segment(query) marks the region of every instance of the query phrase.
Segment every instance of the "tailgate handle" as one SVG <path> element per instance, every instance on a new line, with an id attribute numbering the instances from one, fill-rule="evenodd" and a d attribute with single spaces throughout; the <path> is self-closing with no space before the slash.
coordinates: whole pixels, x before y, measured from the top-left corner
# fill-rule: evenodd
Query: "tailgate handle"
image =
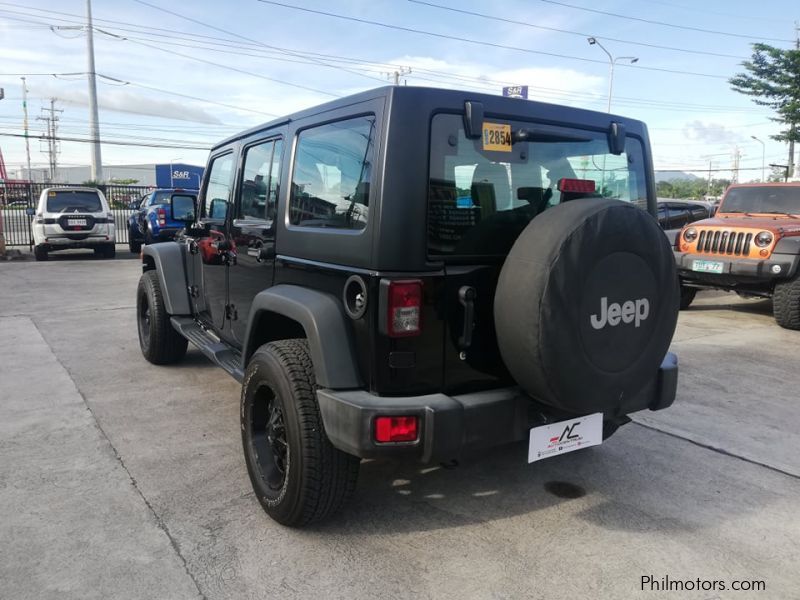
<path id="1" fill-rule="evenodd" d="M 459 301 L 464 308 L 464 318 L 462 335 L 459 338 L 459 345 L 462 350 L 471 346 L 474 327 L 474 301 L 476 297 L 476 289 L 470 286 L 463 286 L 458 290 Z"/>

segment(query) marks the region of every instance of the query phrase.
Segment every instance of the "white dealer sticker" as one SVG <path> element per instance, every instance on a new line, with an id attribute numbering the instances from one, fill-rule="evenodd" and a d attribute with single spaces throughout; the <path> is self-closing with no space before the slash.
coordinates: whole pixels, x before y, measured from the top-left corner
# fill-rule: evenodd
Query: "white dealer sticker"
<path id="1" fill-rule="evenodd" d="M 557 455 L 601 444 L 603 431 L 603 413 L 596 413 L 574 419 L 532 428 L 530 434 L 528 461 L 530 463 Z"/>

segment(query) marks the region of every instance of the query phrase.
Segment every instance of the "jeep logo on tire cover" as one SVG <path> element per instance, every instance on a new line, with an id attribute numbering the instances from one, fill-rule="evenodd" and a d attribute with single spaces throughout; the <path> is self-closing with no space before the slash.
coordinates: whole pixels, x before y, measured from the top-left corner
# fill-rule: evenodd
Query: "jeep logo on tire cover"
<path id="1" fill-rule="evenodd" d="M 600 301 L 600 309 L 599 314 L 594 314 L 590 315 L 590 322 L 592 327 L 597 330 L 603 329 L 607 325 L 611 327 L 616 327 L 622 323 L 627 324 L 634 323 L 635 327 L 639 328 L 642 322 L 648 318 L 650 311 L 650 304 L 647 298 L 642 298 L 634 300 L 629 300 L 622 303 L 613 303 L 609 305 L 607 297 L 602 297 Z"/>

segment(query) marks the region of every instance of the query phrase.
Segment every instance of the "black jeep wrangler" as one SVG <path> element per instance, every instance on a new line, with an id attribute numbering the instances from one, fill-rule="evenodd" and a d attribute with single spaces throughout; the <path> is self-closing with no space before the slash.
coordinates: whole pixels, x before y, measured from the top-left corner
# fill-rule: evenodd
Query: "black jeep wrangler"
<path id="1" fill-rule="evenodd" d="M 602 442 L 635 411 L 664 409 L 674 402 L 678 360 L 668 351 L 677 321 L 680 290 L 671 249 L 655 218 L 656 200 L 647 130 L 640 122 L 596 112 L 469 92 L 390 86 L 343 99 L 249 130 L 213 148 L 199 195 L 196 219 L 176 241 L 145 247 L 137 300 L 138 332 L 143 355 L 154 364 L 174 363 L 185 355 L 188 340 L 241 383 L 241 426 L 245 460 L 258 499 L 272 519 L 297 527 L 330 515 L 353 493 L 361 458 L 383 457 L 448 462 L 494 445 L 527 440 L 529 462 Z"/>

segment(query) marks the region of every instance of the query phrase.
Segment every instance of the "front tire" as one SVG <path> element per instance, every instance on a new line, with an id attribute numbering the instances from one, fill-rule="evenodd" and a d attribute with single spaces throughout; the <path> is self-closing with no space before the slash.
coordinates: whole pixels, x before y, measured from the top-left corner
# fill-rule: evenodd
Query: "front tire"
<path id="1" fill-rule="evenodd" d="M 247 368 L 242 389 L 240 413 L 244 454 L 249 476 L 257 498 L 270 517 L 283 525 L 298 527 L 326 518 L 346 503 L 353 494 L 358 476 L 359 459 L 334 448 L 326 436 L 315 394 L 316 382 L 306 339 L 291 339 L 264 344 L 255 352 Z"/>
<path id="2" fill-rule="evenodd" d="M 34 254 L 36 261 L 48 261 L 48 253 L 45 249 L 40 246 L 36 246 L 34 249 Z"/>
<path id="3" fill-rule="evenodd" d="M 681 285 L 680 292 L 680 310 L 685 310 L 689 308 L 695 298 L 698 290 L 694 288 Z"/>
<path id="4" fill-rule="evenodd" d="M 157 365 L 171 364 L 179 361 L 183 358 L 187 350 L 188 341 L 173 328 L 170 322 L 170 317 L 166 310 L 156 270 L 150 270 L 143 273 L 140 279 L 137 291 L 137 326 L 141 350 L 144 357 L 150 362 Z"/>
<path id="5" fill-rule="evenodd" d="M 787 281 L 776 284 L 773 299 L 773 311 L 774 317 L 778 325 L 784 328 L 794 330 L 800 330 L 800 273 Z"/>

